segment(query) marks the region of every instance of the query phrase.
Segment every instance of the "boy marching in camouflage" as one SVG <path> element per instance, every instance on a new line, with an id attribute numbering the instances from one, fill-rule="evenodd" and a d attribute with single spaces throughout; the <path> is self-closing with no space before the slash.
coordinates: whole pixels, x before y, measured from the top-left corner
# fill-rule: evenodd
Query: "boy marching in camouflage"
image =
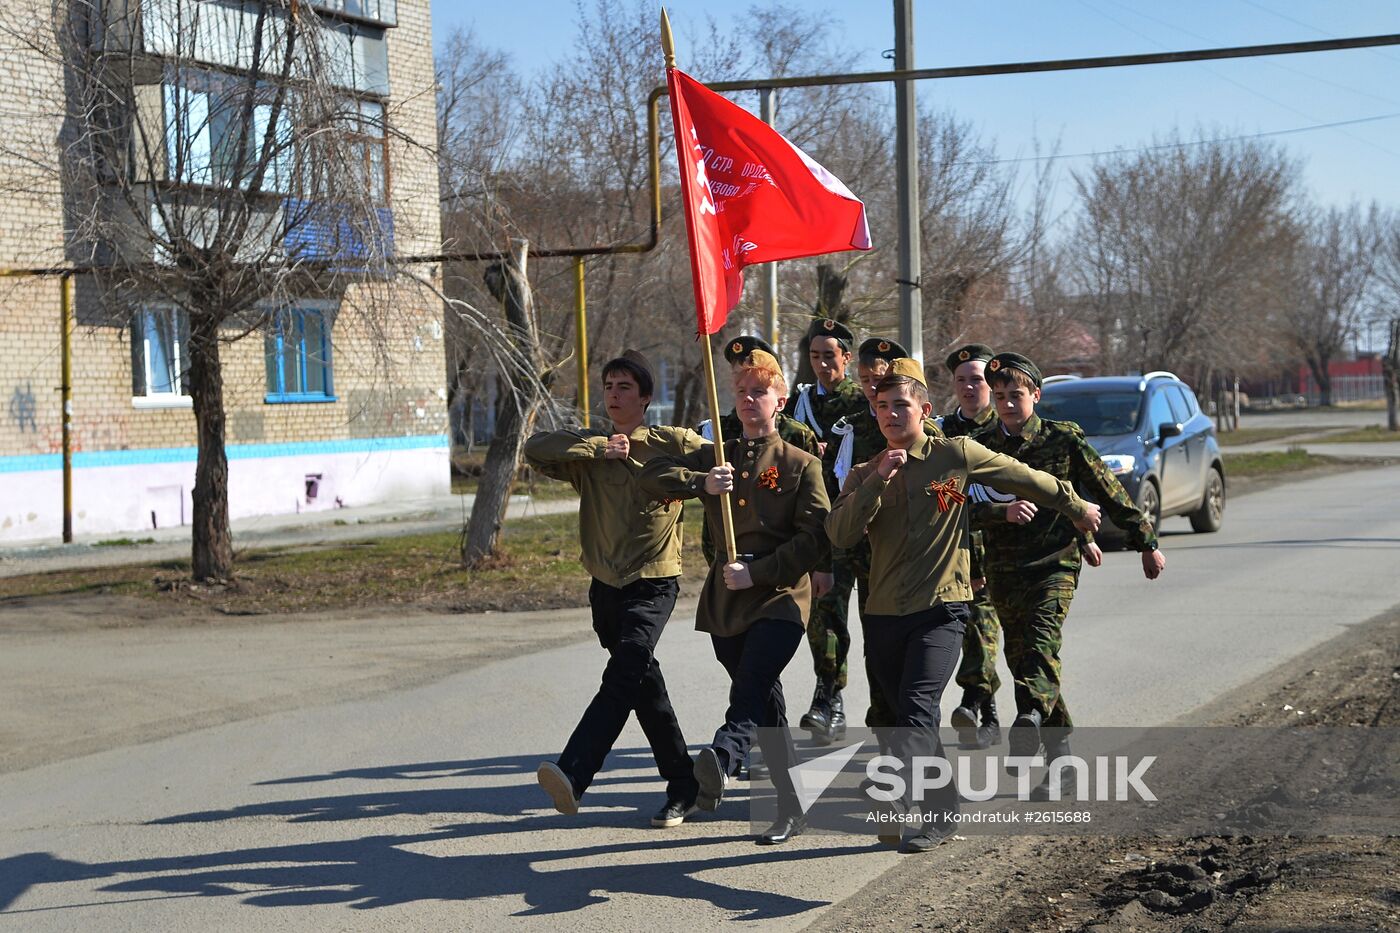
<path id="1" fill-rule="evenodd" d="M 1047 763 L 1069 754 L 1068 736 L 1074 726 L 1063 696 L 1059 655 L 1064 621 L 1078 581 L 1082 558 L 1095 567 L 1103 560 L 1097 545 L 1058 515 L 1040 512 L 1035 505 L 1017 498 L 987 493 L 974 506 L 974 523 L 984 531 L 987 584 L 1003 628 L 1006 657 L 1014 679 L 1018 714 L 1011 728 L 1009 754 L 1013 757 L 1032 757 L 1044 747 Z M 1101 504 L 1115 524 L 1126 532 L 1128 545 L 1141 553 L 1142 570 L 1149 580 L 1156 579 L 1166 565 L 1150 520 L 1138 510 L 1075 423 L 1041 420 L 1033 411 L 1040 398 L 1041 374 L 1033 362 L 1018 353 L 1003 353 L 993 357 L 986 367 L 999 422 L 974 436 L 986 447 L 1070 482 L 1087 497 Z M 1067 768 L 1062 771 L 1061 795 L 1070 797 L 1075 791 L 1075 769 Z M 1033 791 L 1033 799 L 1049 799 L 1049 774 Z"/>
<path id="2" fill-rule="evenodd" d="M 987 748 L 1001 741 L 1001 732 L 994 697 L 1001 684 L 996 669 L 1000 628 L 983 576 L 983 547 L 981 533 L 975 529 L 971 532 L 969 544 L 974 593 L 971 619 L 965 632 L 961 660 L 955 681 L 963 691 L 961 703 L 950 715 L 950 724 L 957 729 L 961 745 L 970 748 Z M 985 367 L 995 352 L 985 344 L 973 343 L 953 351 L 945 361 L 954 382 L 957 407 L 936 420 L 948 437 L 969 436 L 997 421 L 991 403 L 991 392 L 985 378 Z"/>
<path id="3" fill-rule="evenodd" d="M 833 319 L 814 320 L 807 331 L 808 356 L 817 380 L 814 384 L 798 386 L 783 411 L 812 429 L 818 439 L 823 471 L 829 497 L 834 499 L 840 487 L 833 468 L 840 439 L 832 430 L 839 420 L 868 409 L 868 402 L 859 386 L 847 376 L 854 336 L 848 328 Z M 829 743 L 838 740 L 846 731 L 846 717 L 841 692 L 846 686 L 850 637 L 847 620 L 850 593 L 855 583 L 854 556 L 838 550 L 832 552 L 831 569 L 833 580 L 830 590 L 815 600 L 806 632 L 818 681 L 810 708 L 800 721 L 801 727 L 811 730 L 816 740 Z"/>
<path id="4" fill-rule="evenodd" d="M 654 651 L 677 599 L 681 560 L 681 503 L 647 495 L 636 480 L 645 462 L 660 455 L 685 455 L 701 449 L 703 440 L 693 432 L 675 427 L 646 427 L 643 419 L 655 385 L 650 366 L 640 353 L 628 349 L 603 367 L 604 400 L 612 423 L 612 433 L 566 430 L 534 434 L 525 445 L 525 457 L 532 467 L 548 476 L 569 482 L 580 495 L 579 522 L 583 564 L 593 578 L 589 593 L 594 630 L 609 655 L 598 691 L 585 710 L 557 762 L 541 763 L 536 777 L 560 813 L 572 814 L 634 711 L 667 786 L 665 803 L 652 819 L 653 827 L 677 826 L 695 809 L 698 790 L 691 760 Z"/>
<path id="5" fill-rule="evenodd" d="M 877 677 L 871 689 L 879 689 L 896 714 L 891 746 L 906 775 L 920 758 L 946 759 L 938 734 L 940 697 L 955 668 L 972 597 L 966 548 L 968 484 L 974 481 L 1015 492 L 1066 513 L 1087 530 L 1098 527 L 1099 508 L 1078 498 L 1068 484 L 992 452 L 968 438 L 930 437 L 920 428 L 931 412 L 922 367 L 913 359 L 899 359 L 877 386 L 877 416 L 888 447 L 877 458 L 853 468 L 826 523 L 833 545 L 849 548 L 868 535 L 872 558 L 866 652 Z M 923 798 L 921 810 L 935 815 L 903 840 L 903 851 L 928 852 L 954 831 L 959 803 L 957 788 L 948 782 Z M 903 807 L 911 807 L 911 780 L 907 779 Z M 898 843 L 899 837 L 882 834 L 880 841 Z"/>

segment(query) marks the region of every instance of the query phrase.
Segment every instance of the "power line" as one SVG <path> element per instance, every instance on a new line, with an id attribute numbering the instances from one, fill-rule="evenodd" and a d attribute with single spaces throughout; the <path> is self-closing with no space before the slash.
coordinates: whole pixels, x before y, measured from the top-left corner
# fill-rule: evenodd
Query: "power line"
<path id="1" fill-rule="evenodd" d="M 1357 119 L 1315 124 L 1279 130 L 1174 143 L 1159 144 L 1130 148 L 1091 151 L 1075 153 L 976 161 L 960 161 L 949 164 L 958 165 L 990 165 L 1053 161 L 1064 159 L 1133 154 L 1137 153 L 1181 148 L 1286 135 L 1391 119 L 1400 117 L 1400 111 Z"/>

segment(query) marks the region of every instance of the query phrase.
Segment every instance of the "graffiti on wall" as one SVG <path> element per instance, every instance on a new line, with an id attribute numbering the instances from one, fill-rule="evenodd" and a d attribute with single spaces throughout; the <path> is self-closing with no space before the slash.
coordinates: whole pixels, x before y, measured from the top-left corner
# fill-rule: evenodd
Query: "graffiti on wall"
<path id="1" fill-rule="evenodd" d="M 32 383 L 27 383 L 22 387 L 16 384 L 11 395 L 8 408 L 10 417 L 18 426 L 21 434 L 29 431 L 37 433 L 37 406 L 32 387 Z"/>

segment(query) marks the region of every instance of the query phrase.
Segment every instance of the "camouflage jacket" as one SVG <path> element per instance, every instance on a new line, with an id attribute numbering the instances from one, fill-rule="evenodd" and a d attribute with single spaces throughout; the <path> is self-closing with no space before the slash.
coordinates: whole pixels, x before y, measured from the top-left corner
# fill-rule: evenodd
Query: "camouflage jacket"
<path id="1" fill-rule="evenodd" d="M 818 456 L 818 442 L 815 433 L 804 424 L 779 412 L 775 418 L 777 434 L 781 440 L 814 456 Z M 736 412 L 732 408 L 721 420 L 721 429 L 727 446 L 729 441 L 741 437 L 743 429 Z M 702 521 L 701 542 L 703 555 L 708 563 L 714 564 L 715 550 L 708 524 Z M 710 421 L 706 420 L 697 426 L 697 431 L 706 440 L 714 440 Z M 829 491 L 829 499 L 835 498 Z"/>
<path id="2" fill-rule="evenodd" d="M 1099 504 L 1115 525 L 1124 530 L 1130 547 L 1141 552 L 1156 547 L 1156 536 L 1149 522 L 1087 441 L 1081 428 L 1073 422 L 1043 420 L 1033 413 L 1019 436 L 1008 435 L 997 421 L 973 436 L 984 446 L 1071 483 L 1082 497 Z M 1056 512 L 1042 508 L 1030 523 L 1015 526 L 1005 520 L 1006 507 L 1015 497 L 982 487 L 971 492 L 973 527 L 983 532 L 987 570 L 995 573 L 1031 569 L 1079 569 L 1081 562 L 1079 547 L 1089 539 L 1080 534 L 1069 519 Z"/>
<path id="3" fill-rule="evenodd" d="M 998 422 L 994 408 L 990 405 L 973 419 L 964 418 L 958 406 L 948 413 L 934 419 L 947 437 L 972 436 Z M 969 542 L 970 558 L 970 569 L 973 579 L 982 579 L 985 575 L 985 547 L 983 533 L 974 526 L 970 526 Z"/>
<path id="4" fill-rule="evenodd" d="M 832 427 L 840 418 L 869 410 L 869 404 L 859 384 L 849 378 L 843 378 L 832 390 L 823 394 L 818 392 L 816 384 L 800 385 L 792 392 L 782 413 L 803 423 L 814 431 L 819 441 L 829 444 L 833 439 L 830 435 Z"/>
<path id="5" fill-rule="evenodd" d="M 862 410 L 839 419 L 832 427 L 832 440 L 828 445 L 823 462 L 824 472 L 836 480 L 837 492 L 852 468 L 873 459 L 886 449 L 887 443 L 875 415 L 867 403 Z M 926 419 L 924 423 L 925 433 L 931 437 L 945 437 L 934 419 Z M 849 455 L 845 453 L 848 442 L 850 450 Z"/>
<path id="6" fill-rule="evenodd" d="M 993 406 L 989 406 L 972 419 L 968 419 L 963 416 L 959 408 L 955 408 L 949 413 L 939 416 L 935 419 L 945 435 L 949 437 L 972 436 L 998 422 Z"/>

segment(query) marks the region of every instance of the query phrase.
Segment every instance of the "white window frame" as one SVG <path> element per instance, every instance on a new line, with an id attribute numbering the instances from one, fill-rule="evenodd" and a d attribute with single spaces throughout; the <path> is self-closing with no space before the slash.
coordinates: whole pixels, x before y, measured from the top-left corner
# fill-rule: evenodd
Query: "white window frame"
<path id="1" fill-rule="evenodd" d="M 156 383 L 151 365 L 150 341 L 152 328 L 149 323 L 158 314 L 175 316 L 185 313 L 179 309 L 168 306 L 142 307 L 136 314 L 141 318 L 139 331 L 141 341 L 140 354 L 143 371 L 141 375 L 144 394 L 132 394 L 132 406 L 137 409 L 192 408 L 192 399 L 188 393 L 188 386 L 183 384 L 185 346 L 181 342 L 181 330 L 177 319 L 171 328 L 172 342 L 169 355 L 172 360 L 175 384 L 174 391 L 166 392 L 152 392 L 151 387 Z M 133 342 L 135 339 L 135 331 L 133 327 Z"/>

